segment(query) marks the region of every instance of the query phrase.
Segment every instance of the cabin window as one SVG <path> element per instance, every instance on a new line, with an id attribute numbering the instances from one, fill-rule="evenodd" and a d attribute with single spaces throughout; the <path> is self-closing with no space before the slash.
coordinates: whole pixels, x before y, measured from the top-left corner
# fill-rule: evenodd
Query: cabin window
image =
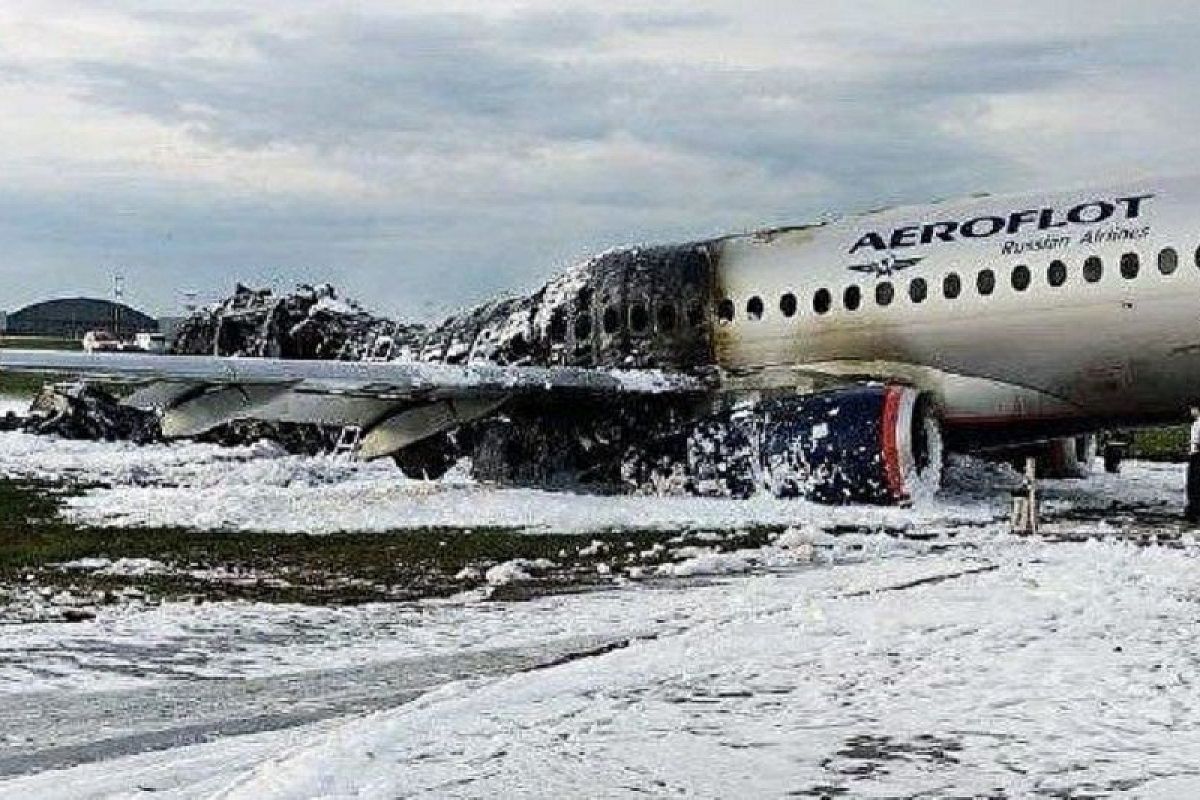
<path id="1" fill-rule="evenodd" d="M 1011 275 L 1011 284 L 1014 289 L 1018 291 L 1024 291 L 1029 287 L 1031 280 L 1031 274 L 1029 268 L 1024 265 L 1019 265 L 1013 268 Z"/>
<path id="2" fill-rule="evenodd" d="M 1128 279 L 1133 279 L 1137 277 L 1139 273 L 1140 267 L 1139 256 L 1135 253 L 1124 253 L 1120 260 L 1120 272 L 1123 278 Z"/>
<path id="3" fill-rule="evenodd" d="M 784 317 L 790 318 L 794 316 L 798 309 L 798 303 L 795 294 L 791 293 L 786 293 L 781 297 L 779 306 L 780 310 Z"/>
<path id="4" fill-rule="evenodd" d="M 702 303 L 698 300 L 693 302 L 689 305 L 688 312 L 688 322 L 691 327 L 696 328 L 701 327 L 704 321 L 704 309 Z"/>
<path id="5" fill-rule="evenodd" d="M 1178 268 L 1178 254 L 1176 250 L 1172 248 L 1165 248 L 1159 252 L 1157 262 L 1160 273 L 1164 275 L 1170 275 Z"/>
<path id="6" fill-rule="evenodd" d="M 886 306 L 890 304 L 894 298 L 894 287 L 892 283 L 888 281 L 884 281 L 876 284 L 874 292 L 876 303 L 881 306 Z"/>
<path id="7" fill-rule="evenodd" d="M 926 299 L 928 292 L 928 287 L 925 279 L 918 277 L 909 282 L 908 293 L 911 301 L 915 303 L 921 303 Z"/>
<path id="8" fill-rule="evenodd" d="M 733 321 L 735 310 L 734 304 L 731 299 L 725 298 L 720 301 L 718 305 L 717 314 L 720 323 L 727 324 Z"/>
<path id="9" fill-rule="evenodd" d="M 988 296 L 994 291 L 996 282 L 994 272 L 989 269 L 983 269 L 977 275 L 976 283 L 978 293 L 983 296 Z"/>
<path id="10" fill-rule="evenodd" d="M 844 290 L 843 295 L 843 304 L 846 309 L 852 311 L 857 310 L 861 304 L 861 289 L 856 285 L 851 285 Z"/>
<path id="11" fill-rule="evenodd" d="M 1060 287 L 1066 282 L 1067 276 L 1067 268 L 1064 262 L 1060 260 L 1053 260 L 1047 268 L 1047 281 L 1050 286 L 1055 287 Z"/>
<path id="12" fill-rule="evenodd" d="M 955 299 L 960 296 L 962 287 L 960 276 L 956 273 L 948 273 L 943 280 L 943 293 L 946 299 Z"/>
<path id="13" fill-rule="evenodd" d="M 1096 283 L 1101 279 L 1103 272 L 1103 267 L 1101 259 L 1096 256 L 1091 256 L 1086 259 L 1083 266 L 1083 276 L 1085 280 L 1090 283 Z"/>
<path id="14" fill-rule="evenodd" d="M 590 315 L 586 314 L 581 314 L 576 317 L 574 328 L 574 337 L 577 342 L 585 341 L 591 336 L 592 328 L 592 323 Z"/>
<path id="15" fill-rule="evenodd" d="M 748 300 L 746 308 L 747 314 L 750 319 L 756 321 L 762 318 L 764 311 L 764 304 L 761 297 L 755 296 Z"/>
<path id="16" fill-rule="evenodd" d="M 647 330 L 649 323 L 648 313 L 645 305 L 638 303 L 631 305 L 629 319 L 631 331 L 635 333 L 642 333 Z"/>
<path id="17" fill-rule="evenodd" d="M 657 317 L 658 328 L 660 332 L 672 332 L 676 329 L 677 317 L 675 307 L 668 303 L 662 305 L 658 308 Z"/>
<path id="18" fill-rule="evenodd" d="M 603 317 L 603 328 L 605 333 L 611 335 L 617 332 L 619 325 L 620 316 L 617 310 L 614 306 L 608 306 L 605 311 Z"/>
<path id="19" fill-rule="evenodd" d="M 824 314 L 829 311 L 832 303 L 831 294 L 828 289 L 823 288 L 816 291 L 813 298 L 813 309 L 818 314 Z"/>

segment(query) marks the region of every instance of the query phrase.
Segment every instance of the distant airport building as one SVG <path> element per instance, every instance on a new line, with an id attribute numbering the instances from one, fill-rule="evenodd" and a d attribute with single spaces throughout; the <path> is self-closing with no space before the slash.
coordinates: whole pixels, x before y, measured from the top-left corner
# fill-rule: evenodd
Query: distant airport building
<path id="1" fill-rule="evenodd" d="M 90 330 L 108 331 L 123 339 L 131 338 L 140 332 L 158 331 L 158 323 L 155 319 L 126 305 L 103 299 L 89 298 L 63 298 L 36 303 L 7 314 L 5 322 L 5 334 L 15 336 L 41 336 L 80 339 Z"/>

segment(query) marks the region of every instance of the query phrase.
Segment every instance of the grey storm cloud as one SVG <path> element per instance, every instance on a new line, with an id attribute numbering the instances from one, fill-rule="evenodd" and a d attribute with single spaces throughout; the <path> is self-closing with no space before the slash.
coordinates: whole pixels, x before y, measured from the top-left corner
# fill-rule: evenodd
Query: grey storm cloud
<path id="1" fill-rule="evenodd" d="M 525 42 L 541 39 L 530 30 L 570 31 L 583 45 L 613 28 L 588 15 L 501 25 L 464 20 L 460 15 L 420 15 L 382 21 L 357 17 L 341 18 L 298 35 L 255 35 L 252 42 L 258 60 L 248 65 L 185 58 L 156 65 L 79 61 L 71 66 L 94 103 L 188 124 L 231 144 L 250 147 L 282 141 L 329 147 L 371 142 L 377 137 L 422 137 L 418 144 L 435 149 L 462 142 L 487 146 L 475 137 L 484 133 L 505 140 L 526 135 L 568 140 L 597 140 L 620 132 L 705 153 L 771 161 L 773 167 L 797 162 L 796 144 L 809 139 L 842 138 L 856 130 L 821 128 L 822 113 L 833 113 L 833 120 L 867 122 L 881 114 L 915 115 L 931 103 L 956 96 L 1042 89 L 1078 75 L 1120 43 L 1085 38 L 1052 40 L 1036 43 L 934 44 L 916 53 L 893 48 L 889 72 L 879 75 L 817 73 L 796 67 L 746 70 L 703 63 L 665 66 L 635 59 L 600 63 L 574 63 L 549 58 Z"/>
<path id="2" fill-rule="evenodd" d="M 256 34 L 249 40 L 259 59 L 248 65 L 186 59 L 153 65 L 81 61 L 72 66 L 95 102 L 172 121 L 193 122 L 230 143 L 251 146 L 281 140 L 328 146 L 357 142 L 377 136 L 437 132 L 444 136 L 467 126 L 471 132 L 491 131 L 504 136 L 533 132 L 568 138 L 599 136 L 612 127 L 605 115 L 605 100 L 632 78 L 619 68 L 604 73 L 542 59 L 529 42 L 551 35 L 589 44 L 613 27 L 599 25 L 604 18 L 578 15 L 543 15 L 519 23 L 491 24 L 456 15 L 413 15 L 382 20 L 353 16 L 336 18 L 297 35 Z"/>
<path id="3" fill-rule="evenodd" d="M 1028 35 L 989 35 L 986 24 L 957 36 L 920 18 L 903 26 L 905 3 L 873 3 L 876 13 L 841 11 L 836 25 L 807 29 L 802 19 L 778 37 L 739 7 L 719 3 L 673 11 L 605 11 L 601 5 L 502 14 L 325 12 L 275 20 L 237 11 L 138 11 L 129 18 L 171 43 L 145 58 L 71 48 L 51 63 L 29 64 L 0 52 L 1 84 L 47 83 L 101 115 L 151 122 L 208 148 L 224 183 L 190 175 L 147 174 L 106 161 L 65 188 L 11 185 L 0 191 L 0 245 L 32 262 L 43 260 L 49 286 L 65 292 L 81 264 L 124 263 L 139 271 L 146 302 L 168 308 L 179 285 L 217 293 L 239 278 L 312 279 L 323 269 L 352 293 L 409 313 L 441 310 L 503 289 L 528 287 L 568 260 L 616 243 L 706 235 L 740 227 L 803 221 L 838 210 L 990 189 L 1024 188 L 1059 179 L 1104 181 L 1089 166 L 1125 165 L 1144 142 L 1142 169 L 1173 168 L 1193 155 L 1184 131 L 1198 106 L 1191 41 L 1199 31 L 1173 17 L 1108 27 L 1046 23 Z M 335 188 L 257 192 L 255 180 L 270 182 L 270 163 L 241 181 L 238 165 L 279 157 L 282 152 Z M 1047 122 L 1022 126 L 1024 104 Z M 1131 119 L 1133 104 L 1153 119 Z"/>

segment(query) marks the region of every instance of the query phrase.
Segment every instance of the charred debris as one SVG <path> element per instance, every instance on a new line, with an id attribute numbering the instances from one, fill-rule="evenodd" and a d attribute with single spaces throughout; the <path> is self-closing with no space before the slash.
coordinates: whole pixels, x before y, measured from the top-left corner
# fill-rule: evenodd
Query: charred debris
<path id="1" fill-rule="evenodd" d="M 612 250 L 577 265 L 532 294 L 490 301 L 432 326 L 407 323 L 372 314 L 327 285 L 301 286 L 287 295 L 238 285 L 230 297 L 195 312 L 179 329 L 168 354 L 356 360 L 410 359 L 428 362 L 616 368 L 663 368 L 698 372 L 712 365 L 712 302 L 717 241 L 683 245 Z M 673 464 L 689 446 L 678 434 L 681 421 L 697 416 L 696 401 L 669 397 L 603 397 L 584 402 L 549 399 L 509 403 L 496 415 L 419 442 L 396 454 L 395 460 L 407 475 L 437 477 L 462 457 L 470 457 L 476 477 L 503 482 L 653 488 L 682 479 Z M 154 414 L 121 406 L 117 395 L 93 386 L 61 384 L 47 387 L 27 418 L 4 420 L 5 427 L 74 438 L 154 441 L 162 438 Z M 226 424 L 199 438 L 224 444 L 237 444 L 267 438 L 298 454 L 329 451 L 340 431 L 317 426 L 248 421 Z"/>
<path id="2" fill-rule="evenodd" d="M 182 324 L 169 349 L 170 354 L 287 358 L 360 360 L 367 357 L 390 358 L 409 354 L 425 333 L 423 325 L 407 325 L 369 313 L 353 302 L 340 299 L 335 289 L 327 284 L 316 286 L 301 285 L 291 294 L 277 295 L 270 289 L 252 289 L 239 284 L 231 296 L 222 301 L 198 310 Z"/>

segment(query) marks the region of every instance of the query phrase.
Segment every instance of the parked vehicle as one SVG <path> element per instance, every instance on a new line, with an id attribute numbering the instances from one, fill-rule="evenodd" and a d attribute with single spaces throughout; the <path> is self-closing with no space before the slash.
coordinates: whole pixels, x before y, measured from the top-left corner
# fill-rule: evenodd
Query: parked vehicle
<path id="1" fill-rule="evenodd" d="M 90 330 L 84 336 L 82 342 L 82 347 L 85 352 L 94 352 L 117 351 L 121 349 L 121 341 L 112 334 L 107 331 L 101 330 Z"/>

